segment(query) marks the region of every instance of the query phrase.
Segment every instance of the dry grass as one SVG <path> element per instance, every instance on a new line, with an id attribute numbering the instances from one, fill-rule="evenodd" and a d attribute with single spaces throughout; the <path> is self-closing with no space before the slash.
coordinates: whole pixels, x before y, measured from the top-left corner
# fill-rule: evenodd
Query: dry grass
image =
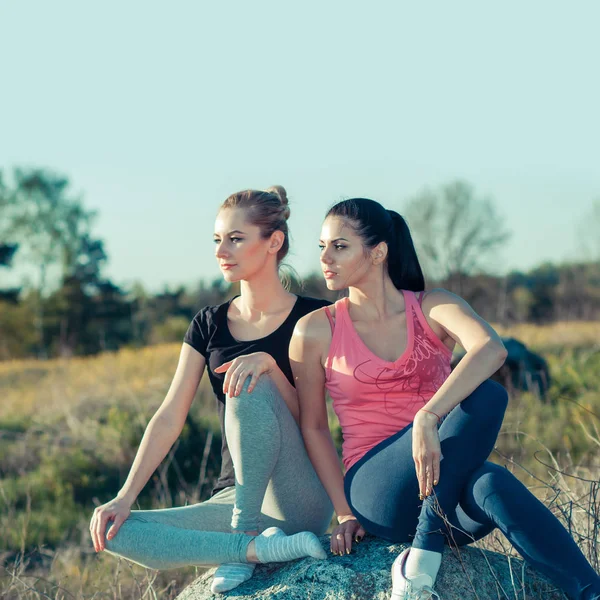
<path id="1" fill-rule="evenodd" d="M 180 345 L 168 344 L 137 350 L 128 349 L 95 357 L 42 362 L 27 360 L 0 363 L 0 458 L 3 470 L 9 466 L 16 478 L 26 472 L 34 454 L 49 453 L 49 463 L 69 449 L 80 449 L 96 458 L 126 466 L 134 449 L 123 443 L 124 433 L 134 427 L 141 431 L 166 394 L 177 363 Z M 495 461 L 506 464 L 564 523 L 594 567 L 598 570 L 600 448 L 600 375 L 597 368 L 600 334 L 600 323 L 561 323 L 547 327 L 521 326 L 499 332 L 515 337 L 547 356 L 553 376 L 552 401 L 545 404 L 526 392 L 512 399 L 499 442 Z M 174 598 L 200 571 L 194 568 L 155 572 L 93 551 L 87 528 L 88 520 L 83 514 L 67 539 L 57 544 L 29 547 L 26 543 L 37 524 L 35 512 L 39 500 L 33 487 L 25 502 L 15 503 L 7 499 L 8 481 L 0 481 L 0 566 L 0 597 L 13 599 L 166 598 Z M 199 493 L 181 483 L 177 497 L 170 496 L 163 472 L 153 493 L 153 507 L 197 501 Z M 207 378 L 203 379 L 192 409 L 195 418 L 214 418 L 214 402 Z M 509 555 L 514 552 L 502 535 L 493 534 L 477 544 Z M 3 538 L 9 530 L 21 540 L 21 551 L 2 554 Z M 98 414 L 109 415 L 108 425 L 98 422 Z M 10 453 L 6 455 L 2 441 L 10 443 Z M 133 415 L 133 423 L 123 419 L 122 415 Z M 11 456 L 10 466 L 3 457 Z"/>
<path id="2" fill-rule="evenodd" d="M 513 337 L 521 341 L 532 349 L 543 352 L 576 348 L 583 348 L 598 347 L 600 343 L 600 322 L 583 322 L 574 321 L 570 322 L 559 322 L 544 326 L 529 324 L 518 325 L 506 328 L 498 325 L 494 326 L 497 332 L 503 336 Z"/>

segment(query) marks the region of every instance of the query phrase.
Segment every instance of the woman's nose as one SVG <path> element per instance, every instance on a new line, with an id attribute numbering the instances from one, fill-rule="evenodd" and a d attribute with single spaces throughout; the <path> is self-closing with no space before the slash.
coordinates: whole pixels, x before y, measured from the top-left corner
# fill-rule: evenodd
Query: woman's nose
<path id="1" fill-rule="evenodd" d="M 329 255 L 326 251 L 323 251 L 320 258 L 321 262 L 327 265 L 331 264 L 332 262 L 332 260 Z"/>
<path id="2" fill-rule="evenodd" d="M 215 252 L 215 256 L 218 258 L 225 258 L 230 255 L 227 251 L 225 246 L 221 243 L 217 244 L 216 245 Z"/>

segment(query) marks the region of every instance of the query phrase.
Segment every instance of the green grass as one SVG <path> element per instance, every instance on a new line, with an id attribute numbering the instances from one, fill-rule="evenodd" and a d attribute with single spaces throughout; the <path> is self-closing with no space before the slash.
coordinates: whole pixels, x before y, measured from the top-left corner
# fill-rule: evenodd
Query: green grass
<path id="1" fill-rule="evenodd" d="M 112 499 L 126 477 L 144 429 L 168 390 L 178 359 L 179 345 L 163 345 L 137 350 L 125 350 L 96 357 L 43 362 L 21 361 L 0 364 L 0 476 L 0 595 L 7 598 L 86 598 L 94 596 L 121 598 L 148 596 L 172 598 L 199 572 L 193 568 L 156 573 L 93 551 L 87 526 L 94 506 Z M 599 520 L 595 510 L 600 464 L 600 347 L 589 339 L 589 329 L 530 328 L 531 343 L 548 359 L 553 381 L 545 402 L 526 392 L 512 397 L 493 460 L 506 465 L 539 496 L 567 525 L 596 569 Z M 164 462 L 138 498 L 138 508 L 157 508 L 201 501 L 208 496 L 218 470 L 220 435 L 212 393 L 205 377 L 201 383 L 187 423 L 168 461 Z M 499 537 L 489 536 L 483 545 L 510 553 Z M 335 443 L 342 441 L 339 430 L 333 421 Z M 529 344 L 526 329 L 519 329 L 519 338 Z M 205 469 L 200 475 L 204 450 L 209 451 Z M 545 352 L 539 345 L 551 339 Z"/>

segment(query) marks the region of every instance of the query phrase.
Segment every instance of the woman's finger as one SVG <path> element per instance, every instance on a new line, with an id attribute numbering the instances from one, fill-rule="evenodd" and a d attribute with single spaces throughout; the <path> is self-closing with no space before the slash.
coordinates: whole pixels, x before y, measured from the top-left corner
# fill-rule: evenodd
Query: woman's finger
<path id="1" fill-rule="evenodd" d="M 248 393 L 252 392 L 259 378 L 262 373 L 258 372 L 253 372 L 252 375 L 250 382 L 248 386 Z"/>
<path id="2" fill-rule="evenodd" d="M 421 485 L 420 478 L 421 478 L 420 471 L 420 465 L 418 457 L 413 457 L 413 458 L 415 465 L 415 469 L 418 483 L 419 487 L 419 494 L 421 493 L 420 489 Z"/>
<path id="3" fill-rule="evenodd" d="M 246 380 L 251 373 L 246 369 L 242 369 L 239 373 L 235 389 L 235 396 L 239 396 L 243 389 L 244 384 Z"/>
<path id="4" fill-rule="evenodd" d="M 235 397 L 241 393 L 241 388 L 243 387 L 243 383 L 247 374 L 245 367 L 241 366 L 235 371 L 232 377 L 232 381 L 230 387 L 231 395 Z"/>
<path id="5" fill-rule="evenodd" d="M 338 547 L 340 552 L 340 556 L 346 554 L 346 531 L 347 527 L 348 526 L 344 527 L 340 533 L 340 537 L 338 537 Z"/>
<path id="6" fill-rule="evenodd" d="M 419 462 L 419 482 L 420 494 L 424 497 L 426 490 L 426 464 L 427 456 L 421 458 Z"/>
<path id="7" fill-rule="evenodd" d="M 440 476 L 440 457 L 439 455 L 434 458 L 433 467 L 433 485 L 435 486 L 438 484 Z"/>
<path id="8" fill-rule="evenodd" d="M 107 539 L 112 540 L 119 530 L 122 524 L 126 519 L 121 514 L 115 515 L 114 521 L 110 527 L 107 534 Z"/>
<path id="9" fill-rule="evenodd" d="M 343 534 L 340 530 L 336 528 L 333 533 L 332 538 L 332 551 L 334 555 L 338 555 L 341 550 L 341 539 L 343 539 Z"/>
<path id="10" fill-rule="evenodd" d="M 432 460 L 433 459 L 429 458 L 426 467 L 425 474 L 426 472 L 425 487 L 426 491 L 424 492 L 427 498 L 431 493 L 432 489 L 433 473 Z"/>
<path id="11" fill-rule="evenodd" d="M 228 393 L 229 385 L 233 373 L 233 369 L 231 367 L 227 370 L 223 383 L 223 393 L 226 394 Z"/>
<path id="12" fill-rule="evenodd" d="M 227 371 L 231 365 L 232 365 L 233 361 L 229 361 L 225 363 L 214 369 L 215 374 L 216 373 L 222 373 Z"/>
<path id="13" fill-rule="evenodd" d="M 239 376 L 240 370 L 244 368 L 240 364 L 229 369 L 228 373 L 229 377 L 229 381 L 227 387 L 228 392 L 230 396 L 235 397 L 236 386 Z"/>
<path id="14" fill-rule="evenodd" d="M 103 523 L 106 519 L 104 513 L 98 514 L 96 525 L 96 529 L 97 551 L 99 552 L 103 550 L 103 536 L 104 532 Z"/>
<path id="15" fill-rule="evenodd" d="M 101 513 L 97 513 L 95 521 L 94 534 L 94 540 L 96 552 L 100 552 L 101 550 L 100 536 L 99 533 L 100 529 L 100 525 Z"/>
<path id="16" fill-rule="evenodd" d="M 418 458 L 415 456 L 413 456 L 413 459 L 415 467 L 415 471 L 419 485 L 420 487 L 419 478 L 419 467 Z"/>
<path id="17" fill-rule="evenodd" d="M 345 552 L 346 554 L 350 554 L 352 549 L 353 535 L 353 534 L 352 530 L 348 529 L 347 529 L 344 534 L 345 548 Z"/>
<path id="18" fill-rule="evenodd" d="M 95 528 L 96 524 L 95 522 L 96 518 L 96 514 L 94 511 L 90 524 L 90 532 L 93 545 L 95 550 L 97 551 L 97 546 L 95 536 Z"/>
<path id="19" fill-rule="evenodd" d="M 361 525 L 355 535 L 355 540 L 358 542 L 362 541 L 362 540 L 366 534 L 366 532 L 362 526 Z"/>

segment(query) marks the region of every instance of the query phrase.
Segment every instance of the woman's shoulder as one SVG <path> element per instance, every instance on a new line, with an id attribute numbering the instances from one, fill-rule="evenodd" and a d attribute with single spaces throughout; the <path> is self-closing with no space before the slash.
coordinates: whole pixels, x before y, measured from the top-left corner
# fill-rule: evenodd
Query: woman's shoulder
<path id="1" fill-rule="evenodd" d="M 220 316 L 222 313 L 227 311 L 230 301 L 216 305 L 207 305 L 200 309 L 193 317 L 192 322 L 196 324 L 203 329 L 210 329 L 216 326 Z"/>
<path id="2" fill-rule="evenodd" d="M 421 293 L 422 295 L 421 306 L 428 309 L 432 309 L 436 306 L 449 303 L 456 304 L 465 303 L 465 300 L 456 294 L 444 288 L 434 288 L 430 290 L 416 293 L 417 299 Z"/>
<path id="3" fill-rule="evenodd" d="M 329 343 L 332 336 L 332 329 L 330 317 L 335 315 L 335 305 L 327 301 L 318 301 L 321 303 L 315 309 L 302 316 L 297 322 L 294 329 L 294 338 L 301 338 L 305 341 L 311 343 Z"/>

